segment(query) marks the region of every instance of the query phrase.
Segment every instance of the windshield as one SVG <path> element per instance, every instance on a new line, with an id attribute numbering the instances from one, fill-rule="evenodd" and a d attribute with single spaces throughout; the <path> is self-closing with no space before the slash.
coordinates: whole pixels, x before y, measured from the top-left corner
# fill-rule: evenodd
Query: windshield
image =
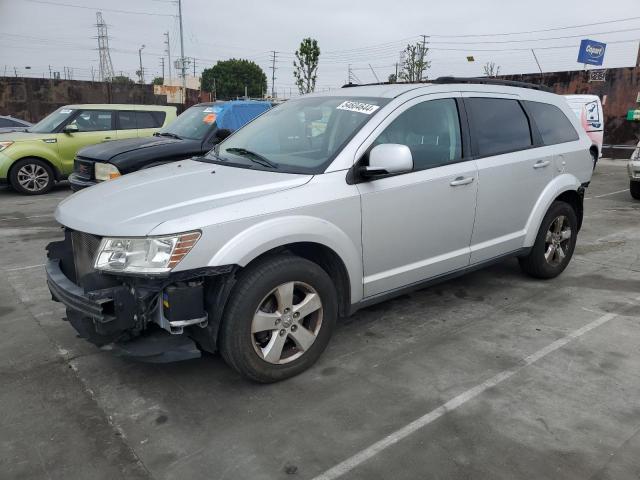
<path id="1" fill-rule="evenodd" d="M 164 133 L 187 139 L 202 140 L 215 126 L 217 113 L 221 111 L 220 106 L 195 106 L 191 107 L 181 114 L 171 123 L 166 127 L 158 131 L 158 136 Z"/>
<path id="2" fill-rule="evenodd" d="M 52 133 L 76 111 L 66 107 L 61 107 L 50 114 L 42 120 L 28 129 L 28 132 L 39 133 Z"/>
<path id="3" fill-rule="evenodd" d="M 216 162 L 238 164 L 252 168 L 271 169 L 288 173 L 322 173 L 348 140 L 365 124 L 380 107 L 388 103 L 389 99 L 377 98 L 367 98 L 335 97 L 313 97 L 290 100 L 264 114 L 238 131 L 211 151 L 203 160 Z"/>

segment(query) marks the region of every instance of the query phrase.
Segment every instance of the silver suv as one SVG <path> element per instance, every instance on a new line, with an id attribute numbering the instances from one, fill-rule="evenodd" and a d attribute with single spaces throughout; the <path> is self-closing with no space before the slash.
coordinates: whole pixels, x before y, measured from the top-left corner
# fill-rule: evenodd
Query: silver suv
<path id="1" fill-rule="evenodd" d="M 59 204 L 55 219 L 64 226 L 65 240 L 48 245 L 47 277 L 52 296 L 67 306 L 67 318 L 82 336 L 121 354 L 157 362 L 197 357 L 201 351 L 220 352 L 228 364 L 254 381 L 271 382 L 291 377 L 312 365 L 326 348 L 338 317 L 349 315 L 363 307 L 509 257 L 517 257 L 524 272 L 538 278 L 554 278 L 564 270 L 572 256 L 583 215 L 583 195 L 592 173 L 591 142 L 563 98 L 530 86 L 466 79 L 441 79 L 429 84 L 398 84 L 352 87 L 287 101 L 242 128 L 203 157 L 144 170 L 76 193 Z"/>

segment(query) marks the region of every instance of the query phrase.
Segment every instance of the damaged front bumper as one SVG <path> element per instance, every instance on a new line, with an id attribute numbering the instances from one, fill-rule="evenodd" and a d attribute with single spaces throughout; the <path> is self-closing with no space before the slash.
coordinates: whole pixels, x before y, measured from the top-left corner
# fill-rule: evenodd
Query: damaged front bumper
<path id="1" fill-rule="evenodd" d="M 223 304 L 219 303 L 220 292 L 228 290 L 229 280 L 234 270 L 233 266 L 213 267 L 173 273 L 163 277 L 121 276 L 100 273 L 94 270 L 79 272 L 75 265 L 76 256 L 70 234 L 66 231 L 65 242 L 55 242 L 47 246 L 49 260 L 45 267 L 48 285 L 53 300 L 63 303 L 67 310 L 67 318 L 80 336 L 105 349 L 112 350 L 119 355 L 157 363 L 199 358 L 201 349 L 215 352 L 215 341 Z"/>

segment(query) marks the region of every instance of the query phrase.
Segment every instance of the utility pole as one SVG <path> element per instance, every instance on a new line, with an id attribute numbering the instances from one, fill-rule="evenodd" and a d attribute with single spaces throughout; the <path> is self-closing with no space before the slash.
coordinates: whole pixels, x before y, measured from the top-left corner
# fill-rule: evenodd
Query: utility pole
<path id="1" fill-rule="evenodd" d="M 194 79 L 196 76 L 196 58 L 194 57 L 192 57 L 193 63 L 193 73 Z"/>
<path id="2" fill-rule="evenodd" d="M 91 67 L 91 75 L 92 81 L 95 81 L 95 77 L 93 64 Z"/>
<path id="3" fill-rule="evenodd" d="M 543 72 L 542 69 L 535 53 L 534 49 L 532 47 L 531 51 L 538 67 L 541 74 L 542 76 Z"/>
<path id="4" fill-rule="evenodd" d="M 172 75 L 171 68 L 171 56 L 170 47 L 169 32 L 165 32 L 165 34 L 164 34 L 166 38 L 165 42 L 164 42 L 166 46 L 166 51 L 168 58 L 168 71 L 169 82 L 170 84 Z M 166 82 L 162 82 L 166 84 L 168 83 Z"/>
<path id="5" fill-rule="evenodd" d="M 351 84 L 352 80 L 352 77 L 351 64 L 348 64 L 348 77 L 347 84 Z"/>
<path id="6" fill-rule="evenodd" d="M 429 36 L 423 34 L 421 36 L 423 40 L 422 42 L 421 61 L 421 69 L 418 81 L 423 81 L 423 73 L 426 69 L 426 59 L 425 61 L 427 51 L 426 46 L 427 42 L 427 38 L 429 38 Z"/>
<path id="7" fill-rule="evenodd" d="M 165 80 L 164 82 L 165 76 L 165 61 L 164 57 L 161 57 L 160 60 L 162 72 L 162 76 L 163 84 L 165 84 Z"/>
<path id="8" fill-rule="evenodd" d="M 182 104 L 186 103 L 186 79 L 184 50 L 183 29 L 183 24 L 181 4 L 182 0 L 178 0 L 179 25 L 180 31 L 180 40 L 181 52 L 180 65 L 182 73 Z"/>
<path id="9" fill-rule="evenodd" d="M 141 52 L 145 47 L 144 43 L 138 50 L 139 54 L 139 82 L 140 84 L 144 84 L 144 73 L 143 69 Z"/>
<path id="10" fill-rule="evenodd" d="M 276 98 L 275 79 L 276 79 L 275 75 L 276 67 L 275 68 L 276 60 L 276 56 L 278 52 L 276 51 L 272 51 L 272 64 L 271 68 L 272 72 L 272 92 L 271 94 L 272 98 Z"/>
<path id="11" fill-rule="evenodd" d="M 52 70 L 51 65 L 48 65 L 49 73 L 49 77 L 51 80 L 52 76 Z"/>

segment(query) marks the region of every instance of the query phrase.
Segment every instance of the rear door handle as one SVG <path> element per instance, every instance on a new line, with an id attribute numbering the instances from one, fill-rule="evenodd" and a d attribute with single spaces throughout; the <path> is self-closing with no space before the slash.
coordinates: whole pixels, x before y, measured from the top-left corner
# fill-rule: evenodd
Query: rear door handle
<path id="1" fill-rule="evenodd" d="M 471 183 L 474 181 L 474 177 L 463 177 L 461 176 L 454 179 L 454 180 L 450 182 L 450 186 L 454 186 L 452 187 L 466 185 Z"/>
<path id="2" fill-rule="evenodd" d="M 533 168 L 536 169 L 543 168 L 547 167 L 550 163 L 549 159 L 544 161 L 539 161 L 534 164 Z"/>

